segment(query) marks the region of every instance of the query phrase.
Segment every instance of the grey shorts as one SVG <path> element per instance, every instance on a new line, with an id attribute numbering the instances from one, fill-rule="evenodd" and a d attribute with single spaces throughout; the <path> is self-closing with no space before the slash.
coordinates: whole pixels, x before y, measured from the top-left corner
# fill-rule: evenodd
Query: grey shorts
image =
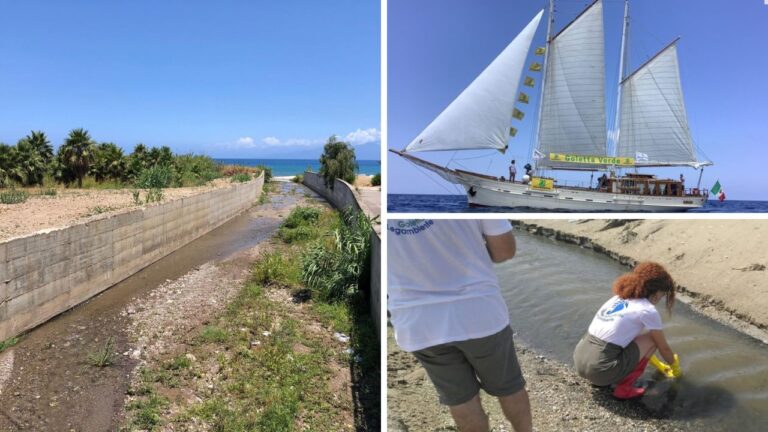
<path id="1" fill-rule="evenodd" d="M 413 352 L 424 368 L 435 386 L 441 403 L 450 406 L 458 405 L 469 401 L 478 393 L 481 388 L 491 395 L 499 397 L 511 395 L 523 389 L 526 385 L 516 356 L 512 328 L 508 326 L 499 332 L 486 337 L 437 345 Z"/>
<path id="2" fill-rule="evenodd" d="M 583 337 L 577 345 L 574 354 L 574 361 L 577 372 L 582 377 L 599 386 L 605 386 L 617 383 L 631 372 L 637 365 L 640 359 L 639 348 L 635 342 L 631 342 L 626 348 L 607 342 L 587 333 Z"/>

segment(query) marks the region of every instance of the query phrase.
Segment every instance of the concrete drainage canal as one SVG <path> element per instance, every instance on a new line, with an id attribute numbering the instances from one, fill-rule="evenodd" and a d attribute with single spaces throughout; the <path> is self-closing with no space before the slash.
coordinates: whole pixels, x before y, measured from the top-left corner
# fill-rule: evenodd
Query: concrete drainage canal
<path id="1" fill-rule="evenodd" d="M 681 355 L 684 377 L 676 382 L 662 379 L 652 373 L 652 368 L 647 368 L 643 380 L 649 387 L 645 396 L 639 401 L 622 402 L 637 408 L 629 410 L 638 416 L 669 419 L 675 430 L 763 430 L 768 421 L 768 346 L 731 328 L 698 313 L 686 304 L 677 301 L 671 318 L 661 309 L 666 334 L 672 348 Z M 504 295 L 509 306 L 512 325 L 518 335 L 527 345 L 571 366 L 573 350 L 588 326 L 598 307 L 611 296 L 612 280 L 629 269 L 608 258 L 593 251 L 516 231 L 519 252 L 516 258 L 497 267 Z"/>
<path id="2" fill-rule="evenodd" d="M 132 369 L 139 363 L 129 355 L 126 327 L 129 320 L 125 308 L 135 299 L 151 296 L 157 288 L 209 263 L 230 262 L 274 235 L 281 222 L 293 206 L 311 201 L 323 200 L 304 186 L 286 182 L 277 182 L 278 192 L 272 194 L 268 203 L 254 206 L 213 231 L 186 245 L 88 301 L 28 332 L 17 345 L 0 353 L 0 430 L 117 430 Z M 99 368 L 89 365 L 88 354 L 103 347 L 111 339 L 114 343 L 114 351 L 118 353 L 114 366 Z M 248 265 L 252 259 L 247 259 L 244 265 Z"/>

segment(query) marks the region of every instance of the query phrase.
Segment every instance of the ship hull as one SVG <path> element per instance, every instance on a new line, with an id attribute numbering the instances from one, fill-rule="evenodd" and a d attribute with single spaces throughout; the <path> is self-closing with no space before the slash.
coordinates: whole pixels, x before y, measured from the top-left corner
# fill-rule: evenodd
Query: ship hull
<path id="1" fill-rule="evenodd" d="M 536 209 L 581 212 L 682 212 L 703 206 L 705 197 L 661 197 L 624 195 L 585 190 L 557 189 L 550 191 L 542 191 L 530 189 L 527 185 L 509 183 L 500 187 L 492 187 L 475 183 L 463 183 L 466 192 L 469 206 L 502 207 L 526 207 Z"/>
<path id="2" fill-rule="evenodd" d="M 464 186 L 470 206 L 502 207 L 517 208 L 522 207 L 546 210 L 581 212 L 682 212 L 702 207 L 708 198 L 704 195 L 668 196 L 620 194 L 583 188 L 556 187 L 550 190 L 540 190 L 526 184 L 501 181 L 490 176 L 442 167 L 409 154 L 393 150 L 390 150 L 417 165 L 429 169 L 447 181 Z"/>

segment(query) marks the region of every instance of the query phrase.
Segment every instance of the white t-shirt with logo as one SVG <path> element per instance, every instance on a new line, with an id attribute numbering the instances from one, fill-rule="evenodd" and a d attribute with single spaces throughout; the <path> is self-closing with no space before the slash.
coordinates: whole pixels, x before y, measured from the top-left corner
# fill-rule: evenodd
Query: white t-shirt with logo
<path id="1" fill-rule="evenodd" d="M 405 351 L 414 351 L 444 343 L 479 338 L 497 333 L 509 324 L 509 314 L 499 289 L 499 284 L 483 237 L 505 234 L 513 228 L 507 220 L 389 220 L 387 224 L 388 236 L 388 307 L 397 343 Z"/>
<path id="2" fill-rule="evenodd" d="M 600 308 L 589 327 L 588 332 L 604 341 L 625 347 L 643 332 L 650 330 L 659 330 L 663 328 L 660 314 L 652 303 L 647 299 L 622 299 L 615 295 Z"/>

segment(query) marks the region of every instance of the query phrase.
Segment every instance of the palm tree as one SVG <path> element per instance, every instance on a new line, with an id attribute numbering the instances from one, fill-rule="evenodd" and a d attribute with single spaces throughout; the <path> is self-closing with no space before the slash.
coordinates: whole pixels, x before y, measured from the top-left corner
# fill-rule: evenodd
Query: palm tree
<path id="1" fill-rule="evenodd" d="M 23 178 L 18 180 L 22 185 L 29 186 L 43 183 L 43 179 L 48 167 L 44 158 L 29 140 L 25 139 L 20 139 L 16 146 L 16 166 L 24 173 Z"/>
<path id="2" fill-rule="evenodd" d="M 102 143 L 97 146 L 95 150 L 95 160 L 90 172 L 94 175 L 96 181 L 102 182 L 106 179 L 123 180 L 126 174 L 126 166 L 127 162 L 122 149 L 113 143 Z"/>
<path id="3" fill-rule="evenodd" d="M 82 128 L 71 130 L 64 143 L 59 150 L 59 159 L 66 169 L 69 169 L 77 180 L 78 188 L 82 188 L 82 180 L 85 176 L 94 160 L 94 144 L 88 132 Z"/>
<path id="4" fill-rule="evenodd" d="M 135 146 L 133 151 L 128 158 L 128 177 L 134 180 L 137 178 L 142 171 L 150 166 L 150 157 L 147 148 L 144 144 L 140 143 Z"/>
<path id="5" fill-rule="evenodd" d="M 45 164 L 49 164 L 53 158 L 53 147 L 43 131 L 32 131 L 29 135 L 25 136 L 21 141 L 25 141 L 42 157 Z"/>
<path id="6" fill-rule="evenodd" d="M 16 148 L 0 142 L 0 187 L 7 187 L 11 186 L 13 182 L 18 181 L 24 174 L 18 165 L 17 160 L 18 158 Z"/>

